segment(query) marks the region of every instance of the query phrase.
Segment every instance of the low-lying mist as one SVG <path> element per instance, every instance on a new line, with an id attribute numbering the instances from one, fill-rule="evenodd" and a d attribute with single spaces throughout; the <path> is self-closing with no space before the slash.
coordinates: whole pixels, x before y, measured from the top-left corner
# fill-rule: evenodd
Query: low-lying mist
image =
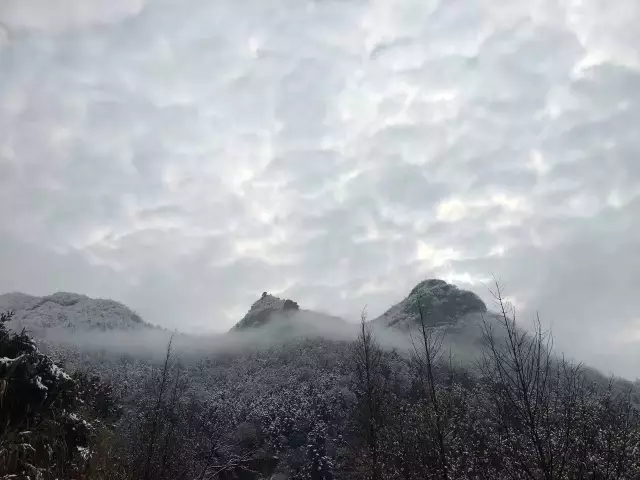
<path id="1" fill-rule="evenodd" d="M 300 311 L 284 315 L 274 313 L 267 322 L 259 327 L 220 333 L 210 333 L 198 335 L 160 329 L 145 328 L 125 330 L 75 330 L 50 328 L 34 334 L 47 347 L 73 349 L 84 353 L 118 357 L 126 356 L 146 361 L 157 362 L 164 360 L 169 342 L 174 356 L 184 361 L 220 355 L 235 355 L 253 352 L 303 340 L 315 339 L 337 342 L 353 342 L 360 332 L 360 324 L 327 317 L 311 312 Z M 438 334 L 442 335 L 442 352 L 456 362 L 465 365 L 477 360 L 482 340 L 482 321 L 494 321 L 492 315 L 468 315 L 449 327 L 438 327 Z M 372 330 L 379 345 L 385 349 L 406 353 L 412 351 L 418 332 L 385 327 L 371 323 Z"/>

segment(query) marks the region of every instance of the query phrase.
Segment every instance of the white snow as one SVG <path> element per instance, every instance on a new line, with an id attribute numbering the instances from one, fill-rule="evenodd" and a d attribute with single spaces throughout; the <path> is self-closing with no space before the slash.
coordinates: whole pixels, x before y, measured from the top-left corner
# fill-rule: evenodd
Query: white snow
<path id="1" fill-rule="evenodd" d="M 48 388 L 42 383 L 42 379 L 40 376 L 36 376 L 35 379 L 35 383 L 37 387 L 41 390 L 46 391 L 44 392 L 48 391 Z"/>
<path id="2" fill-rule="evenodd" d="M 407 297 L 400 302 L 392 306 L 380 316 L 372 321 L 374 325 L 389 326 L 393 326 L 403 328 L 412 328 L 416 325 L 417 315 L 416 308 L 411 306 L 418 304 L 421 296 L 428 298 L 431 307 L 436 309 L 446 302 L 460 302 L 461 307 L 465 301 L 456 299 L 462 293 L 469 293 L 459 289 L 458 287 L 441 280 L 434 279 L 430 279 L 422 282 L 415 286 Z M 451 320 L 464 320 L 464 318 L 451 318 Z"/>
<path id="3" fill-rule="evenodd" d="M 82 459 L 86 461 L 90 459 L 91 457 L 91 452 L 89 448 L 78 446 L 77 449 Z"/>
<path id="4" fill-rule="evenodd" d="M 48 296 L 37 297 L 19 293 L 11 293 L 0 295 L 0 311 L 15 310 L 14 318 L 8 325 L 16 331 L 25 328 L 31 332 L 56 328 L 69 328 L 75 330 L 90 330 L 135 329 L 144 328 L 149 325 L 142 322 L 137 314 L 125 306 L 113 300 L 95 299 L 79 294 L 64 292 L 59 292 Z"/>
<path id="5" fill-rule="evenodd" d="M 20 361 L 24 356 L 25 355 L 21 355 L 15 358 L 1 357 L 0 358 L 0 366 L 3 370 L 8 368 L 13 364 Z"/>
<path id="6" fill-rule="evenodd" d="M 54 376 L 58 379 L 62 378 L 63 379 L 68 381 L 72 380 L 70 376 L 59 367 L 55 364 L 52 364 L 51 369 L 50 369 L 53 376 Z"/>

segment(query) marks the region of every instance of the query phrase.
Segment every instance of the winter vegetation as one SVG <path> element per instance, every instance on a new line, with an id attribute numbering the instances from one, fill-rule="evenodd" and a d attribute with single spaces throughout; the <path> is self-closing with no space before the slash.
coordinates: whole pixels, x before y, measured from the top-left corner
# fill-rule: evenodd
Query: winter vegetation
<path id="1" fill-rule="evenodd" d="M 230 333 L 198 339 L 152 327 L 120 304 L 65 293 L 41 298 L 13 295 L 0 297 L 0 306 L 8 309 L 0 321 L 0 479 L 229 480 L 287 479 L 332 480 L 494 479 L 533 480 L 574 479 L 640 479 L 640 399 L 637 382 L 606 377 L 555 352 L 551 336 L 537 319 L 533 329 L 522 329 L 498 285 L 494 289 L 497 311 L 491 313 L 477 296 L 437 279 L 418 283 L 407 298 L 378 318 L 368 322 L 365 312 L 357 325 L 321 313 L 302 310 L 297 303 L 264 293 Z"/>

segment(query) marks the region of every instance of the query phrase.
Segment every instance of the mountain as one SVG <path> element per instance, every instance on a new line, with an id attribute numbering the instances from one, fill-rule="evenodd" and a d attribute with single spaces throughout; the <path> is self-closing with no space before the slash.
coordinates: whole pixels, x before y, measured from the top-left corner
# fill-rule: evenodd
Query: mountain
<path id="1" fill-rule="evenodd" d="M 296 302 L 279 298 L 264 292 L 259 300 L 253 303 L 248 312 L 232 329 L 232 331 L 238 331 L 250 328 L 256 328 L 265 325 L 271 320 L 277 316 L 284 318 L 291 317 L 295 313 L 300 311 L 299 306 Z"/>
<path id="2" fill-rule="evenodd" d="M 18 293 L 0 294 L 0 311 L 15 310 L 15 315 L 11 325 L 14 330 L 24 328 L 34 333 L 59 330 L 86 331 L 126 331 L 157 327 L 143 321 L 140 316 L 124 305 L 112 300 L 91 298 L 87 296 L 68 292 L 60 292 L 41 297 Z M 417 284 L 406 298 L 372 321 L 372 326 L 409 331 L 420 322 L 418 303 L 423 306 L 423 311 L 427 324 L 433 326 L 448 325 L 466 329 L 463 319 L 487 312 L 487 307 L 477 295 L 439 279 L 427 279 Z M 229 332 L 254 332 L 265 327 L 277 330 L 277 336 L 331 334 L 351 333 L 353 325 L 338 317 L 315 311 L 303 309 L 293 300 L 280 298 L 265 292 L 252 304 L 246 315 Z"/>
<path id="3" fill-rule="evenodd" d="M 297 335 L 329 333 L 338 334 L 346 330 L 351 330 L 350 326 L 341 318 L 310 310 L 300 309 L 298 303 L 289 299 L 283 299 L 264 292 L 258 300 L 254 302 L 246 315 L 232 328 L 229 332 L 250 332 L 260 328 L 268 327 L 277 330 L 284 335 Z"/>
<path id="4" fill-rule="evenodd" d="M 454 325 L 466 317 L 473 314 L 482 314 L 487 312 L 487 308 L 483 301 L 475 294 L 469 291 L 460 289 L 456 286 L 439 279 L 427 279 L 416 285 L 405 299 L 390 308 L 378 318 L 372 320 L 373 324 L 379 327 L 390 327 L 407 330 L 419 325 L 420 315 L 418 306 L 422 305 L 423 313 L 426 324 L 430 326 Z"/>
<path id="5" fill-rule="evenodd" d="M 487 308 L 483 301 L 474 293 L 460 288 L 443 280 L 437 279 L 427 279 L 417 284 L 405 299 L 389 308 L 386 312 L 372 321 L 372 325 L 379 327 L 391 327 L 403 330 L 408 330 L 419 324 L 420 320 L 418 305 L 422 304 L 424 317 L 428 325 L 432 326 L 449 325 L 456 325 L 463 319 L 474 314 L 482 314 L 487 312 Z M 342 319 L 324 314 L 307 310 L 301 310 L 297 303 L 289 299 L 282 299 L 264 292 L 261 298 L 254 302 L 247 314 L 230 331 L 237 331 L 258 328 L 285 320 L 289 322 L 300 323 L 313 319 L 320 322 L 337 325 L 346 323 Z"/>
<path id="6" fill-rule="evenodd" d="M 528 417 L 509 403 L 513 397 L 521 405 L 518 386 L 505 385 L 500 379 L 510 353 L 493 357 L 503 370 L 494 369 L 491 362 L 478 378 L 477 355 L 492 352 L 476 342 L 480 335 L 478 316 L 492 317 L 478 296 L 440 280 L 429 279 L 417 284 L 407 297 L 376 320 L 374 357 L 361 355 L 363 343 L 354 343 L 357 325 L 329 315 L 300 308 L 296 302 L 264 293 L 231 332 L 215 336 L 175 337 L 171 350 L 166 347 L 171 331 L 151 329 L 130 310 L 115 302 L 62 293 L 40 298 L 16 293 L 0 296 L 0 309 L 13 308 L 23 324 L 57 332 L 56 339 L 69 339 L 66 345 L 51 341 L 51 360 L 77 378 L 97 379 L 109 386 L 109 396 L 92 386 L 79 385 L 79 391 L 101 401 L 112 397 L 121 415 L 104 434 L 92 435 L 98 443 L 78 450 L 78 455 L 89 454 L 120 478 L 218 478 L 322 480 L 367 477 L 366 439 L 361 412 L 369 411 L 368 386 L 380 387 L 385 417 L 380 478 L 394 480 L 425 477 L 424 457 L 434 460 L 430 478 L 440 478 L 436 433 L 424 411 L 433 404 L 415 389 L 431 376 L 411 360 L 413 343 L 411 328 L 419 323 L 418 304 L 423 305 L 428 324 L 449 326 L 431 385 L 449 420 L 445 431 L 452 471 L 464 473 L 458 478 L 506 478 L 521 462 L 533 472 L 540 463 L 531 453 Z M 617 478 L 634 478 L 640 467 L 635 454 L 640 448 L 640 416 L 636 415 L 631 385 L 611 382 L 569 369 L 557 369 L 559 382 L 545 382 L 543 399 L 552 400 L 536 417 L 547 452 L 569 452 L 575 469 L 567 477 L 580 478 L 586 454 L 595 459 L 588 467 L 603 479 L 607 474 L 599 470 L 616 461 L 626 469 Z M 49 377 L 36 369 L 14 378 L 26 380 L 25 391 L 43 394 L 54 391 Z M 24 360 L 20 352 L 0 344 L 0 383 L 5 382 L 6 372 Z M 512 351 L 535 369 L 542 364 L 526 359 L 532 342 L 522 335 L 523 348 Z M 21 424 L 14 438 L 17 448 L 24 448 L 22 417 L 12 414 Z M 14 335 L 22 345 L 42 344 L 42 338 Z M 544 377 L 545 370 L 525 370 L 533 382 Z M 504 435 L 494 425 L 506 425 L 510 448 L 504 448 Z M 576 425 L 567 436 L 567 414 Z M 556 446 L 549 438 L 575 443 Z M 4 402 L 4 406 L 22 406 L 22 402 Z M 163 448 L 139 448 L 151 442 Z M 75 475 L 60 475 L 56 478 L 85 478 Z M 588 445 L 586 453 L 573 445 Z M 0 479 L 7 474 L 0 463 Z M 373 361 L 381 368 L 367 369 Z M 75 341 L 78 348 L 66 348 Z M 506 410 L 514 415 L 499 416 Z"/>
<path id="7" fill-rule="evenodd" d="M 51 295 L 40 297 L 19 293 L 11 293 L 0 295 L 0 311 L 12 310 L 16 313 L 10 327 L 17 330 L 24 328 L 31 332 L 36 332 L 54 329 L 67 329 L 83 331 L 131 330 L 149 328 L 156 328 L 142 320 L 140 316 L 124 305 L 115 301 L 106 299 L 94 299 L 84 295 L 65 292 L 58 292 Z"/>

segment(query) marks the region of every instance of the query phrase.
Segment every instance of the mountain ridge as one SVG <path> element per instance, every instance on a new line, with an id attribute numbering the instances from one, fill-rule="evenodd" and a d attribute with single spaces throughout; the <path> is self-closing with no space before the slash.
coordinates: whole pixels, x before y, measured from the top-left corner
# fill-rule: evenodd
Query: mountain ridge
<path id="1" fill-rule="evenodd" d="M 150 328 L 160 328 L 145 321 L 133 310 L 121 303 L 111 299 L 93 298 L 80 294 L 68 292 L 58 292 L 40 297 L 19 292 L 13 292 L 0 295 L 0 311 L 10 310 L 16 312 L 10 325 L 14 329 L 25 329 L 36 332 L 53 329 L 66 329 L 87 331 L 96 330 L 132 330 Z"/>
<path id="2" fill-rule="evenodd" d="M 122 303 L 110 299 L 92 298 L 86 295 L 67 292 L 58 292 L 40 297 L 19 292 L 13 292 L 0 295 L 0 310 L 15 310 L 13 328 L 40 331 L 69 328 L 74 331 L 126 330 L 150 328 L 161 328 L 145 321 L 135 312 Z M 440 279 L 429 278 L 416 284 L 405 298 L 388 308 L 384 313 L 370 321 L 373 326 L 407 331 L 418 325 L 420 320 L 418 304 L 422 305 L 425 319 L 429 326 L 452 326 L 468 315 L 487 312 L 487 307 L 477 295 Z M 264 292 L 259 299 L 253 303 L 245 315 L 228 332 L 252 331 L 269 326 L 291 327 L 304 326 L 316 331 L 318 326 L 340 329 L 353 323 L 329 314 L 300 308 L 299 303 Z"/>

